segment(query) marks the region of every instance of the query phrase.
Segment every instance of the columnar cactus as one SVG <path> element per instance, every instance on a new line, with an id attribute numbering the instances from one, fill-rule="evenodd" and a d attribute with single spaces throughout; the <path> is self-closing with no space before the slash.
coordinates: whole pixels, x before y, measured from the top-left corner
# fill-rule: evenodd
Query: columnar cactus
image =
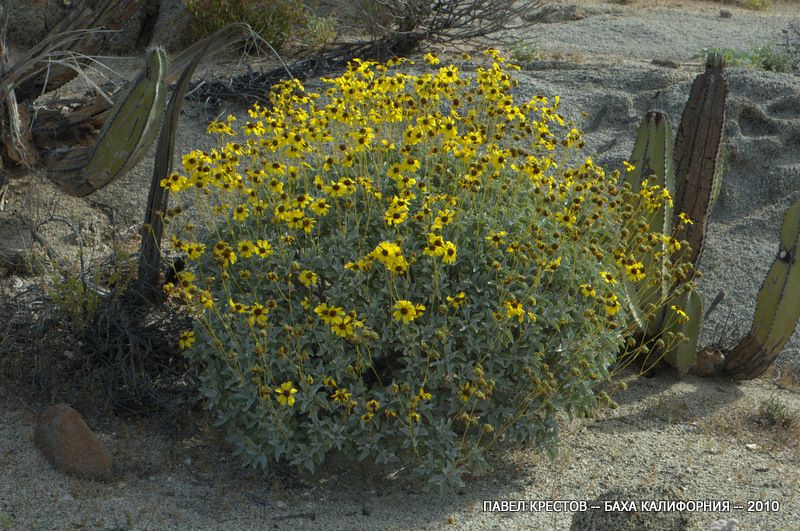
<path id="1" fill-rule="evenodd" d="M 753 378 L 762 374 L 775 360 L 793 333 L 800 318 L 800 266 L 797 262 L 797 256 L 800 245 L 800 201 L 796 201 L 786 212 L 782 226 L 778 253 L 769 270 L 758 294 L 756 308 L 751 329 L 748 333 L 726 357 L 724 368 L 726 374 L 739 378 Z"/>
<path id="2" fill-rule="evenodd" d="M 725 114 L 725 104 L 728 92 L 728 82 L 723 73 L 724 61 L 720 54 L 716 53 L 710 56 L 706 64 L 705 72 L 695 78 L 675 139 L 674 152 L 676 183 L 674 202 L 674 221 L 676 226 L 681 213 L 687 214 L 693 223 L 683 225 L 676 235 L 676 239 L 688 241 L 690 248 L 689 263 L 696 266 L 703 249 L 709 216 L 719 191 L 722 179 L 720 158 Z"/>
<path id="3" fill-rule="evenodd" d="M 666 117 L 660 112 L 648 112 L 640 126 L 631 160 L 637 169 L 624 178 L 636 192 L 646 177 L 650 186 L 655 184 L 667 189 L 673 199 L 673 206 L 665 205 L 648 220 L 652 231 L 671 234 L 673 227 L 677 227 L 676 239 L 689 242 L 690 255 L 684 257 L 685 250 L 678 251 L 672 258 L 673 262 L 691 263 L 695 267 L 702 251 L 710 212 L 720 189 L 721 177 L 720 153 L 723 134 L 725 103 L 728 91 L 728 83 L 723 74 L 724 62 L 720 54 L 713 54 L 707 62 L 705 72 L 694 80 L 673 147 Z M 657 267 L 658 285 L 652 286 L 642 281 L 637 285 L 625 284 L 632 317 L 647 338 L 683 333 L 687 342 L 666 341 L 665 360 L 682 374 L 693 364 L 702 321 L 702 301 L 699 295 L 688 290 L 673 303 L 665 303 L 673 297 L 678 285 L 672 285 L 666 273 L 667 261 L 665 249 L 662 245 L 660 259 L 653 255 L 642 260 L 647 271 Z M 647 303 L 657 299 L 662 303 L 651 320 L 645 323 L 645 308 Z M 667 312 L 673 304 L 688 316 L 689 322 L 679 322 Z M 680 214 L 688 215 L 691 223 L 681 223 Z"/>

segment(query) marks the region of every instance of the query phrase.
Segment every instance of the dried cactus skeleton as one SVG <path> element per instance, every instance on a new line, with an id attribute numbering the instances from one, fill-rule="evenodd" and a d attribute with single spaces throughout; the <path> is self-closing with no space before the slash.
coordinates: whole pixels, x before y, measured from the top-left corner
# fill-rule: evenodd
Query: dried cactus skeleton
<path id="1" fill-rule="evenodd" d="M 68 194 L 75 196 L 85 196 L 100 189 L 128 171 L 144 156 L 157 135 L 165 109 L 167 88 L 164 82 L 167 67 L 165 50 L 156 48 L 148 51 L 147 60 L 142 71 L 112 109 L 94 145 L 83 148 L 79 147 L 61 151 L 53 158 L 47 173 L 48 178 Z"/>
<path id="2" fill-rule="evenodd" d="M 32 120 L 33 115 L 27 103 L 46 93 L 54 91 L 76 77 L 108 40 L 112 31 L 120 28 L 124 22 L 139 6 L 140 0 L 112 0 L 108 2 L 98 2 L 96 6 L 83 5 L 59 23 L 44 40 L 11 64 L 6 37 L 6 26 L 12 2 L 5 0 L 0 5 L 2 60 L 0 72 L 0 99 L 2 103 L 0 129 L 4 149 L 0 153 L 0 159 L 4 172 L 15 167 L 34 168 L 48 161 L 45 155 L 70 139 L 76 142 L 87 142 L 85 137 L 104 116 L 111 104 L 106 100 L 85 102 L 67 118 L 60 111 L 47 109 L 36 114 L 36 120 Z"/>
<path id="3" fill-rule="evenodd" d="M 161 130 L 149 196 L 140 256 L 140 273 L 136 290 L 147 303 L 157 300 L 155 283 L 161 266 L 160 250 L 163 222 L 160 217 L 167 209 L 168 194 L 158 185 L 171 171 L 178 116 L 192 75 L 201 60 L 225 47 L 255 35 L 247 24 L 232 24 L 181 52 L 170 63 L 164 50 L 159 48 L 149 49 L 140 74 L 111 100 L 101 93 L 92 99 L 79 101 L 77 107 L 67 114 L 58 109 L 37 110 L 35 121 L 28 109 L 29 99 L 21 100 L 20 95 L 32 96 L 59 88 L 81 72 L 81 66 L 92 60 L 88 54 L 98 52 L 107 33 L 97 27 L 119 27 L 121 15 L 137 7 L 141 0 L 114 0 L 97 3 L 99 7 L 84 6 L 56 27 L 42 43 L 13 64 L 9 64 L 4 30 L 2 40 L 3 64 L 0 73 L 0 96 L 2 100 L 0 131 L 3 149 L 0 154 L 0 187 L 12 167 L 27 169 L 43 166 L 47 167 L 47 177 L 63 191 L 74 196 L 86 196 L 107 185 L 128 171 L 144 157 Z M 78 58 L 74 63 L 52 60 L 66 49 Z M 0 22 L 7 20 L 11 0 L 2 0 Z M 168 84 L 179 77 L 168 106 Z"/>

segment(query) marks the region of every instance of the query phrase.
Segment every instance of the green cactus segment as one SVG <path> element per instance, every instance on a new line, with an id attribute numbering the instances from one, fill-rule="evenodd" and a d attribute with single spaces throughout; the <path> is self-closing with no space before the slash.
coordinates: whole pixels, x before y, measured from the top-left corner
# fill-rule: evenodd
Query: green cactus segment
<path id="1" fill-rule="evenodd" d="M 772 364 L 792 335 L 800 317 L 800 266 L 797 262 L 797 255 L 800 248 L 800 201 L 796 201 L 788 210 L 783 221 L 779 253 L 769 270 L 758 294 L 757 303 L 751 330 L 726 357 L 725 373 L 742 378 L 754 378 L 762 374 Z"/>
<path id="2" fill-rule="evenodd" d="M 677 133 L 674 147 L 676 183 L 676 193 L 674 199 L 674 221 L 676 225 L 681 212 L 686 213 L 694 223 L 688 224 L 675 236 L 680 240 L 687 240 L 692 250 L 687 260 L 696 266 L 703 248 L 709 215 L 718 194 L 721 182 L 720 155 L 724 130 L 725 104 L 728 92 L 728 82 L 724 75 L 724 61 L 720 54 L 713 54 L 707 62 L 705 72 L 695 78 Z"/>
<path id="3" fill-rule="evenodd" d="M 641 303 L 638 295 L 636 286 L 628 278 L 624 278 L 623 283 L 623 287 L 625 298 L 631 318 L 641 332 L 645 332 L 647 328 L 647 324 L 644 313 L 641 308 Z"/>
<path id="4" fill-rule="evenodd" d="M 625 175 L 625 182 L 629 183 L 634 193 L 640 191 L 643 180 L 648 179 L 648 188 L 657 185 L 662 189 L 666 188 L 672 196 L 674 188 L 674 181 L 671 130 L 663 113 L 651 111 L 646 114 L 638 130 L 637 138 L 631 158 L 631 162 L 636 168 Z M 648 277 L 635 284 L 639 313 L 649 304 L 657 304 L 668 299 L 670 287 L 666 261 L 663 255 L 658 257 L 653 254 L 647 254 L 641 258 Z M 650 231 L 671 234 L 672 228 L 672 207 L 667 203 L 663 203 L 659 209 L 651 213 L 646 220 L 650 227 Z M 662 329 L 665 312 L 664 308 L 660 307 L 644 330 L 649 335 L 655 335 Z M 666 253 L 667 249 L 666 244 L 659 242 L 655 250 Z M 652 271 L 656 271 L 657 285 L 651 285 Z M 634 311 L 634 318 L 638 320 Z"/>
<path id="5" fill-rule="evenodd" d="M 131 169 L 146 153 L 158 133 L 166 104 L 167 87 L 163 82 L 168 67 L 164 49 L 157 48 L 149 50 L 143 71 L 126 92 L 114 105 L 93 147 L 72 150 L 56 160 L 48 170 L 48 177 L 70 195 L 85 196 L 105 186 Z"/>
<path id="6" fill-rule="evenodd" d="M 697 358 L 697 346 L 702 326 L 703 314 L 702 296 L 693 291 L 687 291 L 675 300 L 675 305 L 683 310 L 690 320 L 680 323 L 676 316 L 671 316 L 670 323 L 666 330 L 676 334 L 681 333 L 688 338 L 688 341 L 678 343 L 673 345 L 671 349 L 665 352 L 664 360 L 677 370 L 681 376 L 685 375 L 690 367 L 696 364 Z"/>

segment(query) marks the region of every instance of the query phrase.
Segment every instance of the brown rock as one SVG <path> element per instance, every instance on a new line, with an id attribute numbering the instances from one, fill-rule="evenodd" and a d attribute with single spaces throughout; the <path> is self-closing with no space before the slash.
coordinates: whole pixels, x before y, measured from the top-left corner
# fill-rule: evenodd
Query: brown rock
<path id="1" fill-rule="evenodd" d="M 36 444 L 50 463 L 61 471 L 81 478 L 108 481 L 112 479 L 112 463 L 111 456 L 91 431 L 79 413 L 66 404 L 60 403 L 47 409 L 41 416 L 35 429 L 34 438 Z"/>

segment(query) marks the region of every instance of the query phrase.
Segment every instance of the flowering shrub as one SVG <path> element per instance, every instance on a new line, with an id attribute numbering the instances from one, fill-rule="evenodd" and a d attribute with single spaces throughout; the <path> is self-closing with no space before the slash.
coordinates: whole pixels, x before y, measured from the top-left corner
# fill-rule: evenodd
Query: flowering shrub
<path id="1" fill-rule="evenodd" d="M 652 189 L 643 188 L 640 202 L 624 203 L 616 179 L 579 153 L 583 136 L 557 113 L 559 100 L 538 96 L 521 105 L 514 104 L 512 68 L 495 50 L 472 77 L 428 54 L 419 76 L 395 71 L 402 60 L 381 64 L 354 60 L 342 76 L 326 80 L 324 94 L 308 93 L 298 81 L 274 86 L 269 110 L 255 105 L 241 128 L 234 117 L 208 125 L 221 141 L 211 152 L 193 151 L 183 156 L 183 172 L 170 175 L 161 185 L 181 194 L 183 205 L 170 214 L 174 245 L 194 263 L 166 291 L 195 310 L 195 328 L 183 334 L 180 345 L 202 368 L 201 393 L 247 464 L 264 467 L 279 459 L 313 471 L 331 449 L 344 449 L 360 459 L 414 464 L 418 473 L 441 485 L 461 482 L 462 474 L 485 466 L 484 449 L 498 442 L 533 443 L 552 451 L 557 440 L 555 412 L 586 413 L 596 405 L 595 384 L 609 378 L 608 369 L 623 341 L 622 278 L 643 279 L 642 261 L 629 253 L 619 231 L 633 231 L 640 213 L 661 203 Z"/>

